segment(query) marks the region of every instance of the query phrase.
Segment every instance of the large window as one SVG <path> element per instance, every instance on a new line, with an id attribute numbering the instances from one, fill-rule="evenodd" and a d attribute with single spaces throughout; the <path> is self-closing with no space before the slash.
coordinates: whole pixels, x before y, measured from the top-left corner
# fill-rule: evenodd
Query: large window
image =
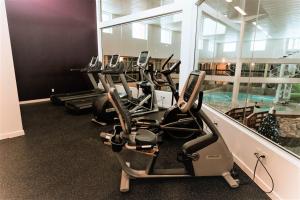
<path id="1" fill-rule="evenodd" d="M 209 40 L 211 41 L 208 41 L 208 50 L 209 52 L 213 52 L 214 50 L 215 45 L 213 40 Z"/>
<path id="2" fill-rule="evenodd" d="M 172 42 L 172 31 L 164 29 L 161 29 L 161 43 L 167 44 L 171 44 Z"/>
<path id="3" fill-rule="evenodd" d="M 205 36 L 210 35 L 214 35 L 225 34 L 226 30 L 226 27 L 224 25 L 209 18 L 205 18 L 204 20 L 203 29 L 203 35 Z"/>
<path id="4" fill-rule="evenodd" d="M 288 50 L 299 50 L 300 48 L 300 39 L 288 39 Z"/>
<path id="5" fill-rule="evenodd" d="M 169 56 L 173 54 L 173 56 L 168 65 L 169 66 L 180 60 L 181 46 L 181 25 L 180 12 L 175 12 L 177 13 L 162 16 L 123 24 L 112 27 L 113 35 L 105 34 L 101 35 L 103 62 L 104 65 L 108 64 L 112 54 L 119 54 L 124 62 L 127 76 L 128 82 L 140 81 L 140 76 L 139 69 L 135 67 L 140 52 L 145 51 L 149 51 L 151 57 L 150 61 L 153 65 L 154 69 L 158 71 L 157 76 L 160 79 L 165 77 L 160 73 L 162 65 Z M 161 94 L 166 94 L 160 91 L 170 91 L 170 87 L 166 86 L 156 86 L 156 90 L 160 90 L 157 95 L 157 101 L 160 106 L 168 106 L 172 103 Z M 179 69 L 171 75 L 176 86 L 178 86 L 179 80 Z M 120 81 L 118 75 L 112 78 L 117 81 Z"/>
<path id="6" fill-rule="evenodd" d="M 253 51 L 264 51 L 266 48 L 266 40 L 261 40 L 263 41 L 252 41 L 251 43 L 250 50 Z"/>
<path id="7" fill-rule="evenodd" d="M 278 16 L 277 11 L 281 9 L 282 4 L 273 4 L 270 10 L 270 0 L 253 1 L 249 0 L 242 1 L 227 1 L 211 0 L 206 2 L 205 8 L 198 6 L 196 49 L 194 68 L 206 71 L 207 76 L 204 82 L 204 93 L 203 102 L 246 126 L 255 133 L 268 139 L 282 148 L 287 149 L 300 157 L 300 45 L 299 30 L 300 22 L 296 20 L 285 26 L 280 23 L 286 19 L 294 19 L 294 13 L 287 13 Z M 234 6 L 240 6 L 241 10 L 236 10 Z M 204 48 L 202 48 L 202 41 L 204 41 Z M 290 6 L 297 7 L 296 3 Z M 212 11 L 207 14 L 207 10 Z"/>
<path id="8" fill-rule="evenodd" d="M 234 42 L 230 42 L 232 43 L 225 43 L 223 47 L 223 51 L 226 52 L 232 52 L 236 51 L 236 43 Z"/>
<path id="9" fill-rule="evenodd" d="M 147 40 L 148 38 L 148 28 L 147 24 L 139 23 L 132 23 L 132 38 Z"/>

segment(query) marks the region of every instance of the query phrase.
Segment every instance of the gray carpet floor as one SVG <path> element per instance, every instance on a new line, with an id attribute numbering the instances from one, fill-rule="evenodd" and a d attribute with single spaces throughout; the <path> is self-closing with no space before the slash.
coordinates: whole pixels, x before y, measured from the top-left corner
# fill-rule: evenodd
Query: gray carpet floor
<path id="1" fill-rule="evenodd" d="M 121 169 L 111 149 L 103 144 L 99 137 L 100 131 L 110 131 L 112 126 L 100 127 L 90 122 L 91 114 L 77 115 L 69 115 L 63 107 L 56 107 L 47 102 L 21 106 L 23 124 L 26 135 L 19 137 L 0 141 L 0 199 L 62 199 L 66 200 L 71 199 L 128 199 L 132 200 L 143 199 L 157 200 L 162 199 L 233 199 L 269 199 L 267 195 L 253 183 L 242 185 L 236 189 L 231 189 L 221 177 L 178 179 L 132 180 L 131 189 L 129 193 L 119 193 L 119 186 Z M 179 165 L 176 161 L 176 153 L 179 147 L 178 142 L 168 141 L 163 144 L 158 162 L 158 167 L 167 166 L 175 167 Z M 129 156 L 134 166 L 138 168 L 145 164 L 145 160 L 138 157 L 138 155 L 131 154 L 124 156 Z M 241 182 L 246 182 L 250 179 L 242 171 L 238 170 Z"/>

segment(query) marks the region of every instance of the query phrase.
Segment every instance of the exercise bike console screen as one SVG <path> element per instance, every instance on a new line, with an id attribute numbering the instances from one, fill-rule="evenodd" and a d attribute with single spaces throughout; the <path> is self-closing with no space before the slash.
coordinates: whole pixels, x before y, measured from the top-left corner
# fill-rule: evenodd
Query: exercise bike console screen
<path id="1" fill-rule="evenodd" d="M 117 54 L 113 55 L 112 56 L 110 62 L 110 66 L 112 66 L 116 65 L 119 59 L 119 55 Z"/>
<path id="2" fill-rule="evenodd" d="M 140 53 L 138 60 L 138 64 L 141 65 L 146 64 L 146 63 L 148 59 L 149 52 L 148 51 L 144 51 Z"/>
<path id="3" fill-rule="evenodd" d="M 194 90 L 199 77 L 198 75 L 194 74 L 190 74 L 187 87 L 185 88 L 184 95 L 184 101 L 188 102 Z"/>

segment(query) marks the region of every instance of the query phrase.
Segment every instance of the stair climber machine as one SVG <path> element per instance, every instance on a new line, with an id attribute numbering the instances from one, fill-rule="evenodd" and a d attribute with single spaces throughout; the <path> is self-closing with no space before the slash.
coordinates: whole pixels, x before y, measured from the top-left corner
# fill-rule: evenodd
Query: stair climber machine
<path id="1" fill-rule="evenodd" d="M 127 95 L 122 98 L 122 102 L 130 112 L 131 116 L 138 116 L 159 111 L 156 97 L 155 92 L 154 84 L 152 81 L 150 71 L 152 70 L 148 70 L 148 65 L 150 58 L 148 51 L 142 51 L 139 55 L 135 68 L 139 69 L 140 75 L 142 81 L 137 83 L 137 98 L 133 97 L 132 92 L 129 87 L 125 76 L 124 67 L 121 68 L 120 64 L 118 69 L 110 69 L 102 71 L 103 74 L 108 74 L 113 75 L 119 74 L 123 87 Z M 107 97 L 101 97 L 97 98 L 93 104 L 93 109 L 94 119 L 91 121 L 101 124 L 112 123 L 117 115 L 114 108 L 110 102 Z M 110 85 L 114 84 L 109 80 L 108 81 Z M 140 89 L 142 90 L 142 94 L 139 93 Z"/>
<path id="2" fill-rule="evenodd" d="M 101 132 L 100 134 L 102 141 L 110 146 L 117 157 L 122 169 L 120 191 L 125 192 L 129 191 L 130 179 L 171 178 L 214 176 L 222 176 L 232 189 L 239 187 L 239 180 L 233 178 L 231 174 L 234 164 L 232 155 L 224 141 L 221 134 L 210 119 L 201 109 L 201 101 L 198 100 L 198 108 L 197 112 L 192 112 L 191 110 L 197 99 L 200 95 L 202 83 L 205 77 L 205 71 L 194 71 L 189 76 L 178 98 L 177 105 L 182 113 L 189 113 L 197 121 L 201 118 L 205 124 L 205 128 L 198 128 L 201 133 L 199 137 L 190 140 L 186 142 L 181 146 L 181 150 L 177 154 L 177 161 L 182 164 L 182 168 L 160 169 L 155 168 L 156 159 L 158 159 L 161 145 L 158 142 L 158 135 L 149 130 L 133 126 L 130 113 L 123 104 L 116 91 L 112 88 L 108 94 L 108 98 L 116 110 L 120 121 L 120 125 L 115 125 L 113 134 Z M 151 158 L 144 170 L 133 169 L 130 165 L 130 160 L 124 158 L 122 150 L 126 150 L 126 153 L 138 152 L 140 156 Z"/>
<path id="3" fill-rule="evenodd" d="M 65 104 L 66 109 L 72 113 L 77 113 L 77 114 L 92 110 L 93 103 L 95 99 L 106 95 L 108 94 L 103 92 L 107 91 L 106 92 L 109 90 L 104 88 L 104 91 L 101 93 L 100 94 L 89 97 L 66 101 Z M 99 80 L 103 86 L 107 84 L 105 78 L 101 74 L 103 66 L 99 64 L 100 65 L 97 65 L 88 69 L 88 73 L 90 73 L 97 74 L 99 79 Z M 117 55 L 115 55 L 111 58 L 109 66 L 113 66 L 117 65 L 119 61 L 119 56 Z M 98 59 L 98 63 L 101 63 Z"/>
<path id="4" fill-rule="evenodd" d="M 99 95 L 100 94 L 104 93 L 104 90 L 99 89 L 97 83 L 97 82 L 94 77 L 93 73 L 90 69 L 101 67 L 102 63 L 100 61 L 99 63 L 98 57 L 92 57 L 92 58 L 89 64 L 85 67 L 81 69 L 72 69 L 69 71 L 78 71 L 87 74 L 94 88 L 95 89 L 77 92 L 69 93 L 54 94 L 50 96 L 50 98 L 53 104 L 58 105 L 64 105 L 66 101 L 74 100 L 78 99 L 94 97 Z"/>

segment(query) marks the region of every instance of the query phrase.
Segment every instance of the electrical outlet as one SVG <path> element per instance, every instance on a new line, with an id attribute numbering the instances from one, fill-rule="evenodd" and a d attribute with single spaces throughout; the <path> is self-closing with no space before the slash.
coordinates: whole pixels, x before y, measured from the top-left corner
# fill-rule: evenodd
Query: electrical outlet
<path id="1" fill-rule="evenodd" d="M 265 157 L 260 159 L 264 161 L 266 160 L 268 156 L 266 152 L 265 152 L 259 148 L 257 148 L 255 152 L 256 153 L 258 153 L 258 156 L 263 156 Z"/>
<path id="2" fill-rule="evenodd" d="M 212 120 L 214 125 L 217 126 L 219 125 L 220 119 L 216 117 L 214 117 L 213 120 Z"/>

